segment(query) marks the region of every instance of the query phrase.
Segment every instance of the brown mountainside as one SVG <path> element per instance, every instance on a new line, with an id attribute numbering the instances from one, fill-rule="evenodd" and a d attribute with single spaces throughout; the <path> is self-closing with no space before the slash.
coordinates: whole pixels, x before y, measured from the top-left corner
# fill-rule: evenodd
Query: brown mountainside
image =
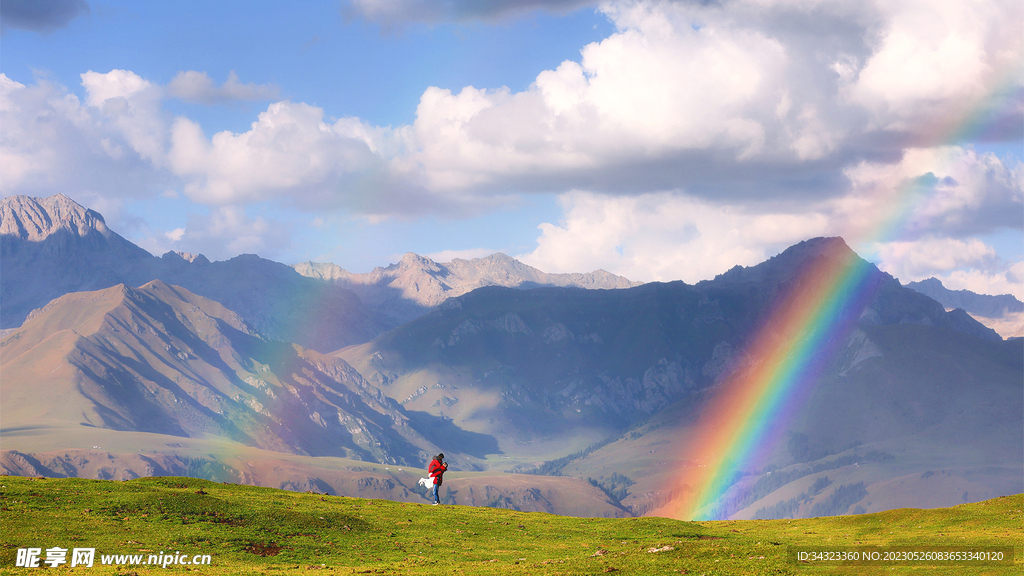
<path id="1" fill-rule="evenodd" d="M 436 448 L 419 435 L 398 407 L 344 362 L 295 345 L 265 340 L 234 313 L 215 302 L 158 280 L 136 289 L 122 285 L 99 291 L 64 295 L 33 315 L 24 325 L 0 342 L 4 385 L 1 392 L 4 430 L 56 427 L 68 429 L 69 435 L 82 426 L 184 437 L 221 437 L 249 446 L 296 454 L 327 455 L 382 462 L 420 462 Z"/>

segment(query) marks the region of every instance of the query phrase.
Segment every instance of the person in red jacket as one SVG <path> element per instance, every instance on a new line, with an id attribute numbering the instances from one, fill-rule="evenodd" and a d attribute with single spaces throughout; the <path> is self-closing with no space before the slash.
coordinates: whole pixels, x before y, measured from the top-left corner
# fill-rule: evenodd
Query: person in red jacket
<path id="1" fill-rule="evenodd" d="M 448 468 L 447 464 L 444 461 L 444 454 L 440 452 L 430 463 L 428 469 L 429 476 L 433 479 L 432 495 L 434 500 L 433 505 L 439 505 L 439 488 L 443 482 L 443 474 Z"/>

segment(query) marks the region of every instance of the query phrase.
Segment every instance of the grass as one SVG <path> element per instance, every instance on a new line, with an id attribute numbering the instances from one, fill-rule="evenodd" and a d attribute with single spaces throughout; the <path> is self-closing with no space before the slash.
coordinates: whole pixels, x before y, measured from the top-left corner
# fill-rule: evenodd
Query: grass
<path id="1" fill-rule="evenodd" d="M 141 565 L 99 566 L 101 554 L 211 554 L 211 566 L 167 568 L 181 572 L 194 571 L 206 574 L 286 574 L 321 570 L 331 574 L 810 574 L 1019 574 L 1024 563 L 1021 529 L 1024 524 L 1024 494 L 936 510 L 903 509 L 873 514 L 800 520 L 689 522 L 657 518 L 605 519 L 577 518 L 486 508 L 427 505 L 320 495 L 173 477 L 146 478 L 124 482 L 77 479 L 45 479 L 7 476 L 0 478 L 0 571 L 6 574 L 32 574 L 32 569 L 14 567 L 18 548 L 33 548 L 60 548 L 96 547 L 96 567 L 86 570 L 64 566 L 46 572 L 135 575 L 167 573 L 162 567 Z M 902 546 L 920 549 L 927 546 L 1012 547 L 1014 564 L 952 566 L 889 564 L 878 566 L 823 566 L 796 563 L 793 547 L 891 549 Z"/>

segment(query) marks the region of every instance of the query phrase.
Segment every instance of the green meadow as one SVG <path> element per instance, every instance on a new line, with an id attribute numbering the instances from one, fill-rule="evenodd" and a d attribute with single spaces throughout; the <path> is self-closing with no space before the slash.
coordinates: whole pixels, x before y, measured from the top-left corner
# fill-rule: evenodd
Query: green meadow
<path id="1" fill-rule="evenodd" d="M 59 573 L 140 575 L 173 573 L 242 574 L 328 573 L 333 574 L 837 574 L 1021 574 L 1024 561 L 1024 494 L 942 509 L 902 509 L 873 514 L 793 520 L 689 522 L 657 518 L 604 519 L 567 517 L 490 508 L 427 505 L 341 497 L 172 477 L 146 478 L 124 482 L 76 479 L 48 479 L 5 476 L 0 479 L 0 569 L 4 574 Z M 879 552 L 953 550 L 1001 549 L 1015 559 L 1001 563 L 892 560 L 887 562 L 846 564 L 796 561 L 798 550 Z M 19 548 L 42 548 L 41 567 L 48 548 L 67 548 L 67 563 L 54 568 L 15 567 Z M 188 557 L 209 555 L 210 565 L 163 567 L 145 564 L 150 555 L 165 559 L 176 554 Z M 72 548 L 96 548 L 94 568 L 70 567 Z M 134 554 L 144 564 L 100 565 L 102 556 L 120 556 L 124 563 Z"/>

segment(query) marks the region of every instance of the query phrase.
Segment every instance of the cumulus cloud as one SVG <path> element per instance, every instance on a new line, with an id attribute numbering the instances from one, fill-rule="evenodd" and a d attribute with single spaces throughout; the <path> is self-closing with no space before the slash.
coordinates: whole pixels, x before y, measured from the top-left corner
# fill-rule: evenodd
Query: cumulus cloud
<path id="1" fill-rule="evenodd" d="M 947 288 L 954 290 L 969 290 L 981 294 L 990 294 L 994 295 L 1009 294 L 1013 295 L 1019 300 L 1024 300 L 1024 261 L 1017 261 L 1004 269 L 992 271 L 975 269 L 961 270 L 955 270 L 945 275 L 939 275 L 940 279 Z"/>
<path id="2" fill-rule="evenodd" d="M 39 32 L 46 32 L 65 27 L 74 19 L 90 12 L 88 3 L 84 0 L 4 0 L 0 5 L 0 27 L 4 32 L 9 28 L 14 29 L 21 29 Z"/>
<path id="3" fill-rule="evenodd" d="M 158 168 L 163 166 L 166 150 L 166 118 L 161 105 L 162 89 L 131 71 L 116 69 L 106 73 L 88 72 L 81 74 L 82 84 L 87 93 L 86 105 L 98 110 L 108 125 L 120 133 L 134 152 Z"/>
<path id="4" fill-rule="evenodd" d="M 580 62 L 566 61 L 554 70 L 541 72 L 530 89 L 515 94 L 507 89 L 488 90 L 466 87 L 457 93 L 432 87 L 422 95 L 414 126 L 419 149 L 413 160 L 424 167 L 427 184 L 434 188 L 454 189 L 511 186 L 552 190 L 579 187 L 622 186 L 624 177 L 634 191 L 691 184 L 701 168 L 748 162 L 754 166 L 768 154 L 769 127 L 759 119 L 763 108 L 775 109 L 778 103 L 765 100 L 782 98 L 780 79 L 788 63 L 785 47 L 760 31 L 730 27 L 695 29 L 686 15 L 636 5 L 610 13 L 621 30 L 607 39 L 583 48 Z"/>
<path id="5" fill-rule="evenodd" d="M 877 239 L 896 233 L 907 239 L 936 235 L 960 237 L 989 233 L 1003 228 L 1020 229 L 1022 225 L 1020 216 L 1024 211 L 1024 169 L 1018 160 L 1009 165 L 993 154 L 980 154 L 970 149 L 957 146 L 944 146 L 926 149 L 909 149 L 897 163 L 861 162 L 844 170 L 851 184 L 849 194 L 835 202 L 835 226 L 854 238 Z"/>
<path id="6" fill-rule="evenodd" d="M 879 248 L 879 267 L 904 282 L 914 281 L 966 267 L 979 268 L 990 268 L 996 257 L 994 249 L 976 238 L 964 240 L 949 238 L 926 237 L 915 241 L 898 241 L 882 244 Z"/>
<path id="7" fill-rule="evenodd" d="M 33 85 L 25 85 L 0 74 L 0 123 L 3 127 L 3 137 L 0 141 L 0 190 L 4 195 L 23 194 L 47 196 L 57 191 L 80 197 L 101 192 L 105 195 L 122 196 L 143 193 L 152 186 L 165 180 L 165 175 L 154 169 L 148 158 L 136 151 L 135 144 L 159 157 L 161 152 L 153 148 L 151 137 L 139 132 L 129 123 L 119 122 L 117 108 L 122 106 L 121 114 L 130 112 L 131 104 L 121 96 L 113 97 L 108 115 L 100 108 L 114 92 L 98 91 L 89 97 L 94 105 L 84 104 L 65 88 L 41 78 Z M 134 143 L 126 135 L 133 135 Z"/>
<path id="8" fill-rule="evenodd" d="M 1024 174 L 1019 163 L 1009 166 L 995 156 L 959 147 L 908 151 L 898 164 L 863 162 L 846 170 L 851 185 L 847 195 L 810 202 L 786 203 L 777 200 L 745 203 L 716 202 L 670 192 L 620 196 L 577 191 L 560 196 L 565 215 L 563 223 L 542 223 L 535 251 L 521 256 L 524 261 L 541 269 L 566 272 L 602 268 L 636 280 L 706 280 L 734 265 L 753 265 L 801 240 L 820 235 L 841 235 L 856 249 L 905 282 L 935 276 L 975 274 L 972 278 L 1002 278 L 1006 283 L 1012 263 L 1003 262 L 978 236 L 1007 229 L 1020 229 L 1024 205 Z"/>
<path id="9" fill-rule="evenodd" d="M 654 193 L 631 197 L 620 197 L 578 191 L 562 195 L 560 200 L 565 211 L 564 221 L 558 224 L 542 223 L 537 249 L 517 258 L 544 271 L 559 272 L 602 269 L 636 280 L 649 281 L 683 280 L 691 283 L 714 277 L 735 265 L 754 265 L 796 242 L 828 233 L 828 220 L 824 215 L 812 211 L 802 212 L 761 211 L 711 203 L 668 193 Z"/>
<path id="10" fill-rule="evenodd" d="M 115 154 L 130 152 L 183 178 L 191 199 L 217 204 L 283 199 L 309 209 L 347 208 L 374 215 L 479 209 L 529 191 L 560 193 L 572 189 L 631 195 L 668 190 L 721 203 L 758 201 L 770 197 L 785 203 L 844 197 L 855 187 L 856 167 L 899 164 L 905 148 L 927 149 L 940 144 L 981 109 L 1015 127 L 1002 136 L 1022 138 L 1024 90 L 1000 88 L 1021 86 L 1011 64 L 1024 58 L 1024 42 L 1008 24 L 1021 9 L 1018 2 L 998 0 L 972 12 L 957 2 L 899 4 L 739 0 L 721 3 L 620 1 L 600 6 L 617 29 L 610 37 L 582 48 L 579 58 L 541 72 L 526 91 L 468 86 L 456 91 L 432 87 L 423 91 L 413 125 L 382 128 L 355 118 L 330 119 L 322 109 L 299 102 L 275 102 L 262 112 L 247 133 L 224 132 L 207 137 L 198 123 L 184 117 L 169 121 L 161 107 L 161 98 L 174 97 L 206 103 L 273 97 L 276 87 L 242 83 L 233 73 L 220 87 L 204 72 L 182 71 L 164 88 L 125 70 L 82 74 L 94 120 L 120 136 L 94 144 Z M 963 69 L 938 81 L 938 68 L 951 46 L 970 56 L 956 61 Z M 453 3 L 444 10 L 503 10 L 513 3 L 494 2 L 475 9 Z M 899 61 L 915 61 L 913 71 L 899 70 Z"/>
<path id="11" fill-rule="evenodd" d="M 815 2 L 764 3 L 739 1 L 723 3 L 618 2 L 601 5 L 617 31 L 604 40 L 583 47 L 579 61 L 566 61 L 553 70 L 542 71 L 528 89 L 517 93 L 504 88 L 426 89 L 420 101 L 414 126 L 419 149 L 408 161 L 422 168 L 425 183 L 433 189 L 472 190 L 485 194 L 501 189 L 556 191 L 577 188 L 614 193 L 636 193 L 673 189 L 708 198 L 745 200 L 769 194 L 793 197 L 834 196 L 845 192 L 843 169 L 860 161 L 898 162 L 904 147 L 930 147 L 964 135 L 969 124 L 980 118 L 1009 126 L 1000 137 L 1022 138 L 1024 95 L 1015 76 L 1024 56 L 1024 42 L 1008 22 L 1018 21 L 1019 2 L 994 2 L 977 11 L 954 1 L 934 15 L 929 3 L 914 3 L 892 10 L 888 4 Z M 971 55 L 954 60 L 964 73 L 950 76 L 944 63 L 949 50 Z"/>
<path id="12" fill-rule="evenodd" d="M 106 175 L 111 186 L 125 186 L 118 172 L 141 174 L 145 192 L 163 177 L 197 203 L 219 207 L 206 223 L 228 230 L 243 218 L 227 208 L 273 200 L 320 213 L 342 208 L 373 218 L 430 213 L 466 214 L 529 192 L 562 193 L 565 221 L 542 225 L 537 248 L 523 259 L 544 270 L 573 271 L 603 268 L 637 279 L 705 279 L 735 264 L 754 264 L 794 241 L 821 234 L 841 234 L 850 242 L 880 242 L 885 265 L 904 274 L 926 274 L 928 265 L 914 251 L 933 257 L 932 271 L 947 275 L 970 269 L 1011 282 L 1008 264 L 997 261 L 973 238 L 1001 228 L 1021 229 L 1022 168 L 963 146 L 973 138 L 1024 140 L 1024 91 L 1018 69 L 1024 58 L 1024 39 L 1017 29 L 1024 7 L 1018 0 L 984 2 L 865 2 L 732 0 L 724 2 L 606 2 L 599 8 L 616 27 L 613 35 L 582 48 L 579 57 L 538 73 L 530 87 L 517 92 L 502 87 L 426 88 L 411 126 L 381 127 L 300 102 L 273 102 L 259 114 L 248 131 L 206 134 L 200 124 L 186 117 L 170 118 L 161 103 L 166 97 L 204 103 L 274 98 L 277 87 L 243 83 L 233 73 L 220 87 L 204 72 L 184 71 L 163 87 L 126 70 L 83 73 L 84 103 L 65 89 L 40 81 L 29 87 L 0 76 L 4 130 L 0 186 L 5 194 L 55 185 L 93 186 Z M 395 20 L 399 8 L 416 21 L 505 18 L 519 10 L 570 10 L 576 2 L 390 3 L 361 0 L 350 5 L 370 20 Z M 182 242 L 203 237 L 188 226 L 159 241 Z"/>
<path id="13" fill-rule="evenodd" d="M 330 123 L 325 118 L 322 109 L 302 103 L 279 102 L 269 106 L 246 133 L 221 132 L 207 138 L 198 124 L 184 117 L 177 118 L 171 130 L 170 164 L 175 173 L 187 179 L 185 193 L 193 200 L 206 204 L 228 204 L 290 198 L 300 207 L 315 209 L 359 205 L 370 211 L 383 208 L 373 203 L 395 197 L 387 193 L 389 159 L 401 152 L 403 132 L 373 127 L 355 118 L 343 118 Z"/>
<path id="14" fill-rule="evenodd" d="M 981 294 L 1010 294 L 1024 300 L 1024 261 L 1007 262 L 998 257 L 994 249 L 977 238 L 964 239 L 927 237 L 914 241 L 902 241 L 883 244 L 879 248 L 879 268 L 891 274 L 904 283 L 935 277 L 939 278 L 947 288 L 954 290 L 966 289 Z"/>
<path id="15" fill-rule="evenodd" d="M 161 233 L 150 230 L 139 234 L 135 241 L 138 245 L 156 255 L 161 255 L 171 250 L 205 255 L 212 260 L 225 260 L 244 253 L 254 253 L 269 259 L 279 257 L 291 248 L 294 225 L 288 222 L 248 215 L 242 206 L 220 206 L 212 209 L 208 214 L 190 214 L 185 226 Z"/>
<path id="16" fill-rule="evenodd" d="M 1006 23 L 1024 20 L 1024 6 L 1018 2 L 936 2 L 925 0 L 912 0 L 898 3 L 878 3 L 877 8 L 884 22 L 877 30 L 871 55 L 860 70 L 855 80 L 845 86 L 845 96 L 870 112 L 872 126 L 915 133 L 922 138 L 945 138 L 968 111 L 978 107 L 1010 73 L 1017 79 L 1024 41 L 1018 30 Z"/>
<path id="17" fill-rule="evenodd" d="M 219 104 L 232 102 L 247 101 L 272 100 L 279 96 L 279 87 L 269 84 L 260 85 L 252 83 L 242 84 L 234 71 L 230 72 L 227 79 L 219 88 L 205 72 L 191 71 L 180 71 L 166 87 L 167 93 L 171 96 L 190 102 L 206 104 Z"/>
<path id="18" fill-rule="evenodd" d="M 360 16 L 368 20 L 389 26 L 411 23 L 437 23 L 455 21 L 484 20 L 492 22 L 516 17 L 539 10 L 557 13 L 565 13 L 583 6 L 596 4 L 595 0 L 456 0 L 444 2 L 438 2 L 423 0 L 350 0 L 342 11 L 351 16 Z"/>

